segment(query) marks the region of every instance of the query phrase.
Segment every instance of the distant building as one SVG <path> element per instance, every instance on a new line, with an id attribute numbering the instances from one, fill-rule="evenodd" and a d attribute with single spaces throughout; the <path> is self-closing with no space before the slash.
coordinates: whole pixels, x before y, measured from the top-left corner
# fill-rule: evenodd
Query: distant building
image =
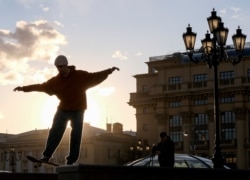
<path id="1" fill-rule="evenodd" d="M 190 61 L 187 55 L 179 52 L 167 55 L 151 57 L 147 63 L 148 68 L 148 72 L 144 74 L 138 74 L 134 76 L 136 80 L 136 92 L 130 93 L 129 105 L 136 109 L 137 131 L 137 137 L 147 141 L 150 145 L 159 142 L 159 135 L 161 131 L 166 131 L 172 138 L 176 145 L 176 152 L 185 153 L 193 153 L 204 156 L 212 157 L 214 152 L 215 127 L 214 116 L 214 76 L 213 71 L 202 59 L 202 54 L 198 52 L 194 54 L 194 58 L 202 62 L 196 64 Z M 218 67 L 219 101 L 219 106 L 221 126 L 221 144 L 223 156 L 226 158 L 226 163 L 232 167 L 236 167 L 240 169 L 250 168 L 250 69 L 250 48 L 248 43 L 245 49 L 242 60 L 239 64 L 235 65 L 229 62 L 222 61 Z M 228 46 L 227 53 L 229 57 L 229 61 L 236 57 L 234 49 Z"/>
<path id="2" fill-rule="evenodd" d="M 100 128 L 93 127 L 86 123 L 84 123 L 83 137 L 82 138 L 81 153 L 78 161 L 76 162 L 79 164 L 111 165 L 121 165 L 129 160 L 129 151 L 130 145 L 135 143 L 136 139 L 135 134 L 122 131 L 122 124 L 118 123 L 110 124 L 111 128 L 108 131 Z M 43 166 L 37 169 L 34 168 L 32 163 L 27 160 L 26 156 L 28 155 L 40 158 L 44 149 L 49 129 L 42 130 L 36 130 L 30 131 L 15 135 L 0 134 L 1 141 L 0 142 L 0 152 L 1 156 L 0 161 L 0 170 L 8 170 L 16 172 L 28 172 L 51 173 L 55 172 L 55 168 L 47 166 Z M 67 128 L 61 143 L 55 152 L 51 161 L 57 163 L 65 165 L 65 158 L 69 150 L 69 140 L 70 128 Z"/>

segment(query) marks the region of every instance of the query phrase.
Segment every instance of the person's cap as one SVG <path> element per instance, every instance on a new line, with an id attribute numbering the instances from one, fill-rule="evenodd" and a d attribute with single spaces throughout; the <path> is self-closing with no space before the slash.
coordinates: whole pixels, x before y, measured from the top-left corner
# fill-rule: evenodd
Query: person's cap
<path id="1" fill-rule="evenodd" d="M 55 66 L 59 66 L 68 65 L 68 61 L 66 57 L 64 55 L 60 55 L 56 57 L 55 62 L 54 61 Z"/>
<path id="2" fill-rule="evenodd" d="M 161 138 L 163 138 L 167 136 L 167 133 L 165 132 L 161 132 L 160 135 Z"/>

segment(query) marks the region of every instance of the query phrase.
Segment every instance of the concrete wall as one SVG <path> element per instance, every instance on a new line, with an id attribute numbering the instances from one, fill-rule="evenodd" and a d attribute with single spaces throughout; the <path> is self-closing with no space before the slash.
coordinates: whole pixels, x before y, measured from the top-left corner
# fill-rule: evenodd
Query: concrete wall
<path id="1" fill-rule="evenodd" d="M 150 180 L 165 179 L 172 180 L 195 179 L 213 179 L 218 178 L 230 180 L 240 179 L 244 179 L 250 176 L 250 170 L 235 170 L 213 169 L 208 169 L 174 168 L 168 168 L 146 167 L 135 167 L 113 166 L 106 166 L 84 165 L 79 165 L 77 166 L 70 166 L 58 167 L 56 170 L 58 174 L 58 180 L 119 180 L 139 180 L 137 179 Z"/>

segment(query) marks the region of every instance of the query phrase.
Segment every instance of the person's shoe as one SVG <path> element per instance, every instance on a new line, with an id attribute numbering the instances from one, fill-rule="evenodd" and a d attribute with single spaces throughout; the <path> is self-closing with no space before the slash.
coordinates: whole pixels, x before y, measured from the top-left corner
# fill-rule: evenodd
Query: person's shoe
<path id="1" fill-rule="evenodd" d="M 40 161 L 45 162 L 49 162 L 49 160 L 50 158 L 45 156 L 41 158 Z"/>

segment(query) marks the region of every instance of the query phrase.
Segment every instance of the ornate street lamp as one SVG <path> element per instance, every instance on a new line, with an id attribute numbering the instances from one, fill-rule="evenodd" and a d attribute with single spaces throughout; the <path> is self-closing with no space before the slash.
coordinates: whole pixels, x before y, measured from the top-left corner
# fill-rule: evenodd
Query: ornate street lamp
<path id="1" fill-rule="evenodd" d="M 222 60 L 228 60 L 228 57 L 224 47 L 226 43 L 228 34 L 228 29 L 224 28 L 224 24 L 221 20 L 221 18 L 216 15 L 216 11 L 213 9 L 211 17 L 207 18 L 208 24 L 210 29 L 210 33 L 214 36 L 211 40 L 209 32 L 205 35 L 205 39 L 201 40 L 202 46 L 203 56 L 203 60 L 207 63 L 209 67 L 213 67 L 214 73 L 214 117 L 216 129 L 215 136 L 215 144 L 214 151 L 215 149 L 213 160 L 214 168 L 223 168 L 225 161 L 221 153 L 220 141 L 221 133 L 221 126 L 219 114 L 219 105 L 218 96 L 219 98 L 217 67 Z M 235 50 L 238 54 L 238 58 L 231 60 L 234 65 L 241 61 L 246 39 L 246 35 L 242 34 L 240 28 L 238 27 L 236 34 L 232 36 L 232 39 L 234 44 Z M 193 56 L 196 34 L 192 32 L 192 28 L 188 25 L 186 33 L 183 33 L 183 38 L 190 60 L 196 63 L 200 62 L 200 60 L 194 59 L 191 57 Z"/>
<path id="2" fill-rule="evenodd" d="M 190 146 L 191 154 L 195 155 L 196 153 L 196 143 L 199 143 L 200 145 L 199 141 L 203 141 L 205 145 L 206 141 L 206 137 L 205 133 L 193 126 L 191 130 L 191 128 L 186 131 L 183 132 L 184 137 L 190 137 L 188 138 L 192 140 L 188 141 L 190 142 Z"/>
<path id="3" fill-rule="evenodd" d="M 21 160 L 22 156 L 22 152 L 20 151 L 19 151 L 16 153 L 15 149 L 12 147 L 8 153 L 5 149 L 3 157 L 4 161 L 4 171 L 5 169 L 5 163 L 8 162 L 9 162 L 9 164 L 11 167 L 11 171 L 14 172 L 16 171 L 16 162 Z"/>
<path id="4" fill-rule="evenodd" d="M 148 154 L 150 150 L 150 146 L 147 143 L 147 141 L 143 142 L 139 139 L 137 142 L 136 146 L 131 145 L 129 149 L 131 153 L 134 153 L 133 158 L 139 158 L 143 156 Z"/>

